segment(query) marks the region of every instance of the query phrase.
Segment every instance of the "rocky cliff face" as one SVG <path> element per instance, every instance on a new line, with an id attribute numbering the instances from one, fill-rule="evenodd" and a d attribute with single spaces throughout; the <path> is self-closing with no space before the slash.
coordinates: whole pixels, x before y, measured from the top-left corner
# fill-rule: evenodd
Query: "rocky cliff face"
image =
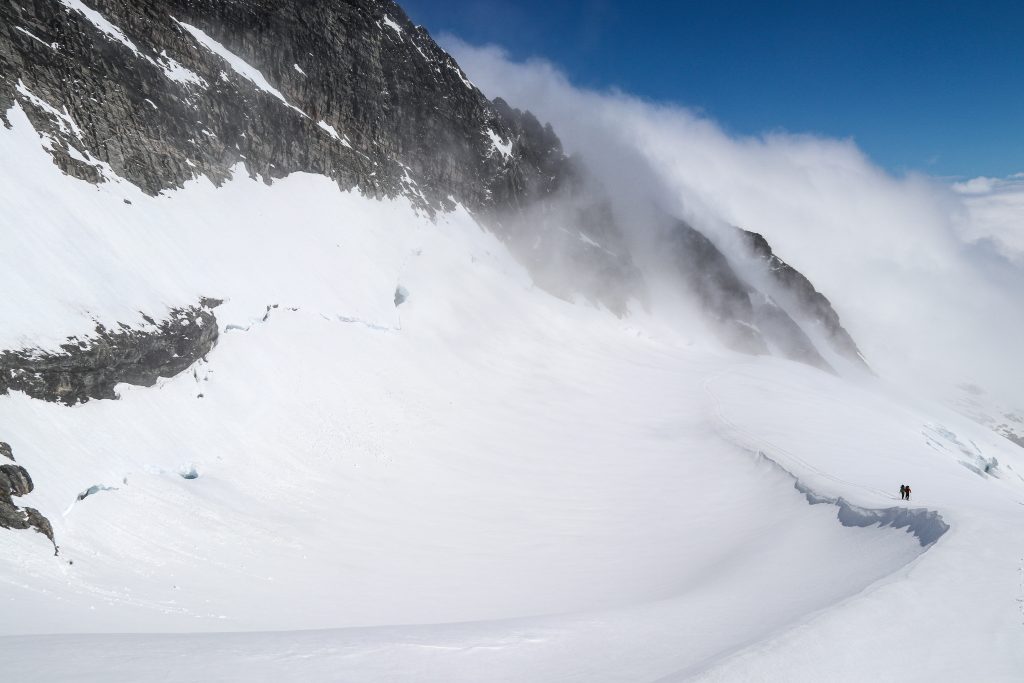
<path id="1" fill-rule="evenodd" d="M 34 110 L 41 129 L 55 138 L 55 159 L 90 181 L 97 176 L 67 161 L 67 144 L 151 193 L 177 187 L 200 174 L 220 183 L 240 164 L 249 175 L 270 180 L 299 170 L 333 177 L 344 190 L 356 187 L 372 196 L 396 196 L 416 181 L 423 204 L 437 210 L 454 198 L 475 209 L 487 204 L 488 184 L 499 182 L 506 159 L 493 148 L 488 132 L 512 142 L 492 107 L 470 86 L 457 66 L 392 3 L 372 1 L 251 2 L 94 0 L 89 3 L 42 0 L 3 4 L 4 34 L 0 47 L 4 96 L 8 103 L 15 97 Z M 76 125 L 62 127 L 61 112 Z"/>
<path id="2" fill-rule="evenodd" d="M 0 115 L 17 100 L 45 139 L 56 164 L 68 173 L 94 184 L 115 173 L 154 195 L 202 175 L 220 184 L 238 169 L 268 182 L 297 171 L 320 173 L 372 197 L 406 196 L 424 212 L 444 211 L 461 202 L 508 242 L 517 236 L 504 228 L 521 224 L 513 216 L 568 190 L 569 164 L 554 133 L 531 116 L 484 97 L 422 27 L 413 26 L 399 6 L 387 0 L 338 0 L 227 2 L 208 0 L 88 0 L 34 0 L 0 4 Z M 584 241 L 567 251 L 568 258 L 587 263 L 600 277 L 588 277 L 575 289 L 621 313 L 635 279 L 628 253 L 593 250 Z M 609 276 L 621 282 L 613 298 L 610 287 L 588 290 L 588 283 L 607 283 Z M 592 242 L 617 228 L 604 221 Z"/>

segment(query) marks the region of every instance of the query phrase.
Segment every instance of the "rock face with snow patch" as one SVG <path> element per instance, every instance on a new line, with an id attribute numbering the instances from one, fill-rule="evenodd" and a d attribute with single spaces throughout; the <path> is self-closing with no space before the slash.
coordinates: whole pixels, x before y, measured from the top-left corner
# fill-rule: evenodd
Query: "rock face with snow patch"
<path id="1" fill-rule="evenodd" d="M 94 399 L 111 399 L 117 397 L 114 388 L 119 382 L 151 387 L 159 377 L 171 377 L 186 369 L 209 352 L 218 338 L 217 319 L 205 305 L 172 311 L 169 318 L 158 323 L 150 318 L 151 329 L 134 330 L 124 325 L 119 331 L 97 326 L 95 336 L 82 339 L 73 337 L 63 344 L 59 353 L 41 352 L 36 350 L 0 351 L 0 395 L 12 390 L 21 391 L 34 398 L 72 405 Z"/>

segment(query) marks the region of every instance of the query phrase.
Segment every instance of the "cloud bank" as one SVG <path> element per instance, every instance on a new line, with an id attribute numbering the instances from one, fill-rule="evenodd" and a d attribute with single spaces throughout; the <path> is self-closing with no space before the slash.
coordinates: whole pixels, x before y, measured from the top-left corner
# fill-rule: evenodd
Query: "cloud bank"
<path id="1" fill-rule="evenodd" d="M 543 61 L 512 62 L 500 48 L 472 46 L 450 36 L 441 41 L 488 97 L 501 97 L 553 124 L 568 153 L 580 156 L 614 196 L 618 207 L 632 207 L 641 216 L 644 206 L 655 206 L 682 216 L 709 235 L 723 235 L 722 226 L 734 225 L 765 234 L 779 255 L 806 275 L 833 303 L 878 374 L 902 384 L 943 394 L 960 382 L 973 382 L 991 389 L 1004 400 L 1024 404 L 1020 342 L 1024 330 L 1024 175 L 1003 180 L 978 179 L 954 185 L 922 175 L 894 176 L 873 164 L 852 141 L 778 132 L 751 137 L 731 135 L 714 122 L 689 109 L 647 102 L 619 91 L 600 92 L 576 87 L 552 65 Z"/>
<path id="2" fill-rule="evenodd" d="M 964 221 L 963 229 L 965 237 L 977 241 L 989 240 L 1004 256 L 1020 265 L 1024 265 L 1024 173 L 1019 173 L 1006 179 L 981 177 L 953 185 L 954 191 L 961 195 L 968 212 L 968 220 Z"/>

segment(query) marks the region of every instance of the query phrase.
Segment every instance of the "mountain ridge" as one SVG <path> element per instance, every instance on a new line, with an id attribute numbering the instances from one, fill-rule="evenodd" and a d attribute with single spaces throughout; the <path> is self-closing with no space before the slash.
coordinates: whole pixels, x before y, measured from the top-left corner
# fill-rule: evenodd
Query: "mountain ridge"
<path id="1" fill-rule="evenodd" d="M 540 286 L 565 299 L 578 294 L 623 316 L 631 300 L 644 299 L 644 285 L 606 198 L 585 181 L 586 170 L 564 154 L 554 130 L 498 98 L 492 102 L 475 88 L 455 61 L 391 0 L 238 3 L 134 0 L 61 1 L 34 0 L 23 5 L 5 4 L 7 32 L 0 40 L 0 118 L 15 100 L 22 104 L 59 168 L 87 182 L 103 182 L 105 173 L 120 175 L 153 196 L 203 174 L 216 184 L 226 182 L 237 165 L 265 183 L 297 171 L 325 174 L 340 186 L 373 197 L 404 196 L 427 213 L 451 210 L 455 201 L 467 207 L 528 266 Z M 804 342 L 785 339 L 799 327 L 789 312 L 778 308 L 770 318 L 783 322 L 760 332 L 754 319 L 741 320 L 755 337 L 776 336 L 779 348 L 802 348 L 784 355 L 825 367 Z M 701 287 L 689 287 L 708 310 L 717 308 Z M 762 353 L 769 348 L 763 338 L 737 347 Z M 829 305 L 821 314 L 826 321 L 839 320 Z M 727 322 L 726 342 L 731 343 L 737 326 Z M 688 260 L 687 269 L 701 268 L 702 260 Z M 560 235 L 567 224 L 578 236 Z M 572 270 L 574 281 L 565 282 L 565 270 Z M 696 282 L 684 272 L 684 284 Z"/>

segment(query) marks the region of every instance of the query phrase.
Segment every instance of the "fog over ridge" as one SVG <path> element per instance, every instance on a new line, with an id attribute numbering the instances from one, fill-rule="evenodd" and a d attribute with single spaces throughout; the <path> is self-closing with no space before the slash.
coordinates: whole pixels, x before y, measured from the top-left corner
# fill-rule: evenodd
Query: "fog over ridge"
<path id="1" fill-rule="evenodd" d="M 917 173 L 895 176 L 873 163 L 853 141 L 776 131 L 757 136 L 733 136 L 710 119 L 682 106 L 651 103 L 617 90 L 597 91 L 576 87 L 555 66 L 542 60 L 512 61 L 499 46 L 472 46 L 450 35 L 440 40 L 485 95 L 502 98 L 551 122 L 569 154 L 578 155 L 612 195 L 623 228 L 635 246 L 645 241 L 630 231 L 652 223 L 639 217 L 664 211 L 684 218 L 714 239 L 728 255 L 733 225 L 764 234 L 778 255 L 807 276 L 831 300 L 874 368 L 885 378 L 943 395 L 962 381 L 980 384 L 1010 403 L 1023 404 L 1019 342 L 1024 333 L 1024 176 L 954 182 Z"/>

